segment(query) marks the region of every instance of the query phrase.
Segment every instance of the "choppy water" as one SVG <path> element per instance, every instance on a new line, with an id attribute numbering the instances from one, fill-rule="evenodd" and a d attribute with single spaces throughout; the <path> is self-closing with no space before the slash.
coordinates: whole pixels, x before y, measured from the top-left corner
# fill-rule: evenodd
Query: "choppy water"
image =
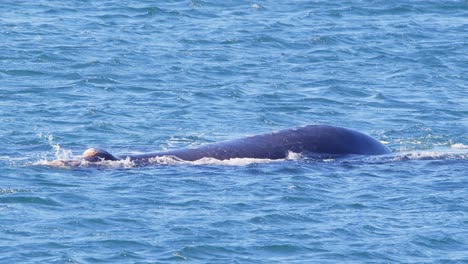
<path id="1" fill-rule="evenodd" d="M 0 3 L 0 263 L 161 263 L 179 261 L 206 263 L 398 263 L 468 263 L 468 171 L 467 1 L 159 1 L 122 1 L 13 1 Z M 166 164 L 141 168 L 126 167 L 62 169 L 38 165 L 43 161 L 77 156 L 88 147 L 102 147 L 113 153 L 143 152 L 192 146 L 290 127 L 316 123 L 343 126 L 365 132 L 386 143 L 395 153 L 379 157 L 353 157 L 337 160 L 294 159 L 277 162 L 253 162 L 244 160 L 225 162 L 208 161 L 189 164 Z"/>

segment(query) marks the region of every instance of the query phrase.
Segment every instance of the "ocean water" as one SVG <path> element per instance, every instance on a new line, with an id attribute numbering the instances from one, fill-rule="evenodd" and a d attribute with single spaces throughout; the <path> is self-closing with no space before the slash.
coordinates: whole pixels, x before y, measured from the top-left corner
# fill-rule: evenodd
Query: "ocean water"
<path id="1" fill-rule="evenodd" d="M 468 3 L 464 1 L 200 1 L 175 0 L 160 1 L 2 1 L 0 9 L 0 263 L 9 263 L 464 263 L 468 263 L 468 43 Z M 206 160 L 186 163 L 165 160 L 147 167 L 136 167 L 124 162 L 99 167 L 57 168 L 43 165 L 48 160 L 77 158 L 88 147 L 101 147 L 115 154 L 144 152 L 193 146 L 307 124 L 328 124 L 356 129 L 382 141 L 394 151 L 391 155 L 322 160 L 299 157 L 278 161 L 240 159 L 229 161 Z"/>

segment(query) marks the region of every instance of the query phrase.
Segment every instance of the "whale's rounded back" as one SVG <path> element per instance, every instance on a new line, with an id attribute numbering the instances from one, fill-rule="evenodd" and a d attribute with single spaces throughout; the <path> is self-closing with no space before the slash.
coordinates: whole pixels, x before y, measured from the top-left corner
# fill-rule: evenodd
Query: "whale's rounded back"
<path id="1" fill-rule="evenodd" d="M 309 152 L 333 154 L 338 154 L 377 155 L 387 154 L 391 153 L 391 150 L 379 141 L 366 134 L 351 129 L 326 125 L 311 125 L 291 130 L 290 134 L 295 134 L 294 138 L 301 142 L 301 148 Z"/>
<path id="2" fill-rule="evenodd" d="M 355 154 L 360 155 L 378 155 L 387 154 L 392 151 L 379 141 L 363 133 L 353 130 L 345 128 L 326 125 L 309 125 L 309 126 L 287 129 L 265 134 L 258 135 L 227 141 L 209 144 L 194 148 L 189 148 L 152 153 L 122 156 L 119 158 L 124 159 L 128 158 L 133 161 L 138 163 L 145 164 L 149 163 L 152 158 L 164 156 L 172 156 L 185 161 L 192 161 L 199 160 L 203 158 L 212 158 L 220 160 L 224 160 L 236 158 L 281 159 L 286 158 L 290 152 L 305 154 L 316 154 L 349 155 Z M 91 162 L 98 162 L 104 160 L 120 160 L 106 151 L 92 148 L 85 151 L 82 156 L 84 160 Z"/>

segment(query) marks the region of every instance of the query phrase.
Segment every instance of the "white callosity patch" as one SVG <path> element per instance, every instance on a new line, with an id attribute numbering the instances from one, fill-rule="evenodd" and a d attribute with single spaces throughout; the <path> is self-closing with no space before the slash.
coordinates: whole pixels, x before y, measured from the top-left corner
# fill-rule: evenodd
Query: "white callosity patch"
<path id="1" fill-rule="evenodd" d="M 83 159 L 84 158 L 91 157 L 97 154 L 99 152 L 96 149 L 92 148 L 88 149 L 82 154 Z"/>

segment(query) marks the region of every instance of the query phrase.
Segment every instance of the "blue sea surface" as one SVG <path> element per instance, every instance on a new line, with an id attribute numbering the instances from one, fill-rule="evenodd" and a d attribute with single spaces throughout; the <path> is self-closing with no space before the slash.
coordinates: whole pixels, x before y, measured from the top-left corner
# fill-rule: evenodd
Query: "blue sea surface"
<path id="1" fill-rule="evenodd" d="M 36 1 L 1 1 L 0 13 L 0 263 L 350 263 L 468 263 L 468 5 L 466 1 L 267 1 L 215 1 L 185 0 L 149 1 L 66 1 L 40 0 Z M 392 149 L 393 154 L 381 156 L 356 156 L 339 159 L 315 159 L 300 157 L 277 161 L 243 159 L 227 161 L 208 160 L 188 163 L 166 161 L 143 167 L 122 163 L 97 168 L 87 167 L 66 168 L 46 166 L 47 161 L 78 158 L 88 147 L 100 147 L 114 154 L 150 152 L 188 147 L 309 124 L 326 124 L 351 128 L 373 136 Z"/>

